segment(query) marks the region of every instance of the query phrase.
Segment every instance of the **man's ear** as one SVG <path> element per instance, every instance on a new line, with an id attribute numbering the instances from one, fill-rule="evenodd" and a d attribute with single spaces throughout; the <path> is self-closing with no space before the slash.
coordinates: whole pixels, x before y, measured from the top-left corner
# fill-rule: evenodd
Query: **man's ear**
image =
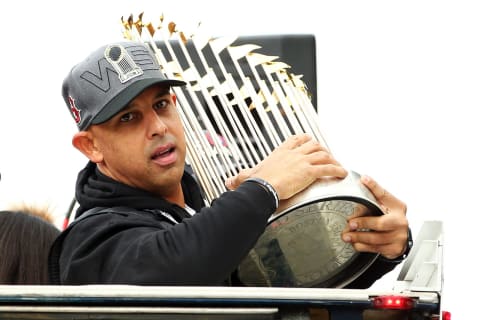
<path id="1" fill-rule="evenodd" d="M 99 162 L 103 161 L 103 155 L 100 150 L 98 150 L 94 142 L 93 136 L 91 132 L 87 131 L 80 131 L 75 134 L 72 140 L 73 146 L 83 153 L 89 160 L 95 163 L 99 163 Z"/>

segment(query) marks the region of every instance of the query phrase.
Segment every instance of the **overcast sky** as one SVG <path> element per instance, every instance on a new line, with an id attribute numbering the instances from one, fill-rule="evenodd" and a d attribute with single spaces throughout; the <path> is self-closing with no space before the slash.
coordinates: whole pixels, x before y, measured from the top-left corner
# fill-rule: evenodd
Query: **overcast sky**
<path id="1" fill-rule="evenodd" d="M 60 95 L 61 82 L 70 68 L 92 50 L 107 42 L 122 39 L 120 17 L 145 12 L 146 19 L 153 21 L 162 14 L 188 29 L 201 22 L 211 35 L 315 34 L 317 45 L 317 88 L 320 123 L 328 143 L 337 159 L 350 169 L 370 175 L 408 205 L 408 216 L 415 234 L 424 220 L 443 220 L 446 229 L 445 306 L 457 318 L 468 318 L 469 307 L 468 298 L 454 303 L 455 298 L 472 280 L 478 285 L 477 271 L 471 262 L 476 252 L 472 247 L 477 244 L 478 207 L 479 157 L 477 140 L 479 136 L 478 111 L 480 104 L 480 6 L 474 1 L 320 1 L 312 8 L 312 1 L 163 1 L 3 1 L 0 5 L 3 23 L 2 43 L 0 53 L 2 75 L 1 79 L 2 115 L 0 119 L 0 208 L 22 201 L 32 204 L 49 205 L 60 222 L 74 194 L 74 184 L 77 173 L 85 164 L 85 158 L 71 146 L 71 138 L 76 129 Z"/>

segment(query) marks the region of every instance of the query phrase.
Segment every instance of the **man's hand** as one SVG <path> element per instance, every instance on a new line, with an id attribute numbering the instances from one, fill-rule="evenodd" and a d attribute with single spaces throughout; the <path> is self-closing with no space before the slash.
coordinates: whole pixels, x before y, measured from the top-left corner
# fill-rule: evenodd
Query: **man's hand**
<path id="1" fill-rule="evenodd" d="M 246 179 L 250 177 L 255 177 L 260 178 L 268 182 L 276 191 L 281 200 L 289 198 L 306 188 L 316 180 L 323 177 L 329 176 L 343 178 L 347 175 L 347 171 L 336 161 L 327 149 L 320 145 L 319 141 L 313 140 L 308 134 L 299 134 L 290 137 L 273 151 L 270 155 L 253 168 L 243 170 L 237 175 L 228 179 L 225 183 L 226 187 L 231 190 L 235 189 Z"/>
<path id="2" fill-rule="evenodd" d="M 409 226 L 406 216 L 406 205 L 390 193 L 371 178 L 367 176 L 362 176 L 361 180 L 369 189 L 375 197 L 385 214 L 381 216 L 375 216 L 351 217 L 348 222 L 347 228 L 342 234 L 342 239 L 346 242 L 350 242 L 357 251 L 378 253 L 388 259 L 393 259 L 397 258 L 404 253 L 407 247 L 408 230 Z M 366 229 L 370 231 L 356 231 Z"/>

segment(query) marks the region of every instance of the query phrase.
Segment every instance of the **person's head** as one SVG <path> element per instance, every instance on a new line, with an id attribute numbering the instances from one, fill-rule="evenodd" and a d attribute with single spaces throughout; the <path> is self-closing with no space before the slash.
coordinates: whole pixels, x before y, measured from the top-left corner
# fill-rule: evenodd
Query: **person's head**
<path id="1" fill-rule="evenodd" d="M 170 93 L 170 87 L 184 85 L 184 82 L 165 78 L 151 50 L 142 42 L 120 42 L 102 46 L 77 65 L 73 67 L 63 82 L 62 94 L 68 108 L 77 124 L 79 131 L 73 138 L 72 144 L 95 163 L 103 173 L 120 182 L 167 197 L 178 190 L 185 163 L 186 146 L 182 123 L 175 105 L 175 96 Z"/>
<path id="2" fill-rule="evenodd" d="M 24 206 L 8 210 L 0 211 L 0 284 L 16 284 L 27 285 L 48 284 L 48 256 L 50 248 L 53 242 L 59 234 L 60 230 L 54 226 L 52 217 L 46 209 Z"/>

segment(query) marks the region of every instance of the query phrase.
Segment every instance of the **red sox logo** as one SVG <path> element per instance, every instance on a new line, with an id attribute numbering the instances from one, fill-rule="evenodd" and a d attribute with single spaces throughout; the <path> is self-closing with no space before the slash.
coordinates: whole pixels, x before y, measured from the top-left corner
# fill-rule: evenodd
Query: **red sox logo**
<path id="1" fill-rule="evenodd" d="M 70 110 L 74 119 L 77 124 L 81 121 L 80 110 L 76 107 L 75 102 L 75 100 L 70 96 L 68 97 L 70 106 Z"/>

